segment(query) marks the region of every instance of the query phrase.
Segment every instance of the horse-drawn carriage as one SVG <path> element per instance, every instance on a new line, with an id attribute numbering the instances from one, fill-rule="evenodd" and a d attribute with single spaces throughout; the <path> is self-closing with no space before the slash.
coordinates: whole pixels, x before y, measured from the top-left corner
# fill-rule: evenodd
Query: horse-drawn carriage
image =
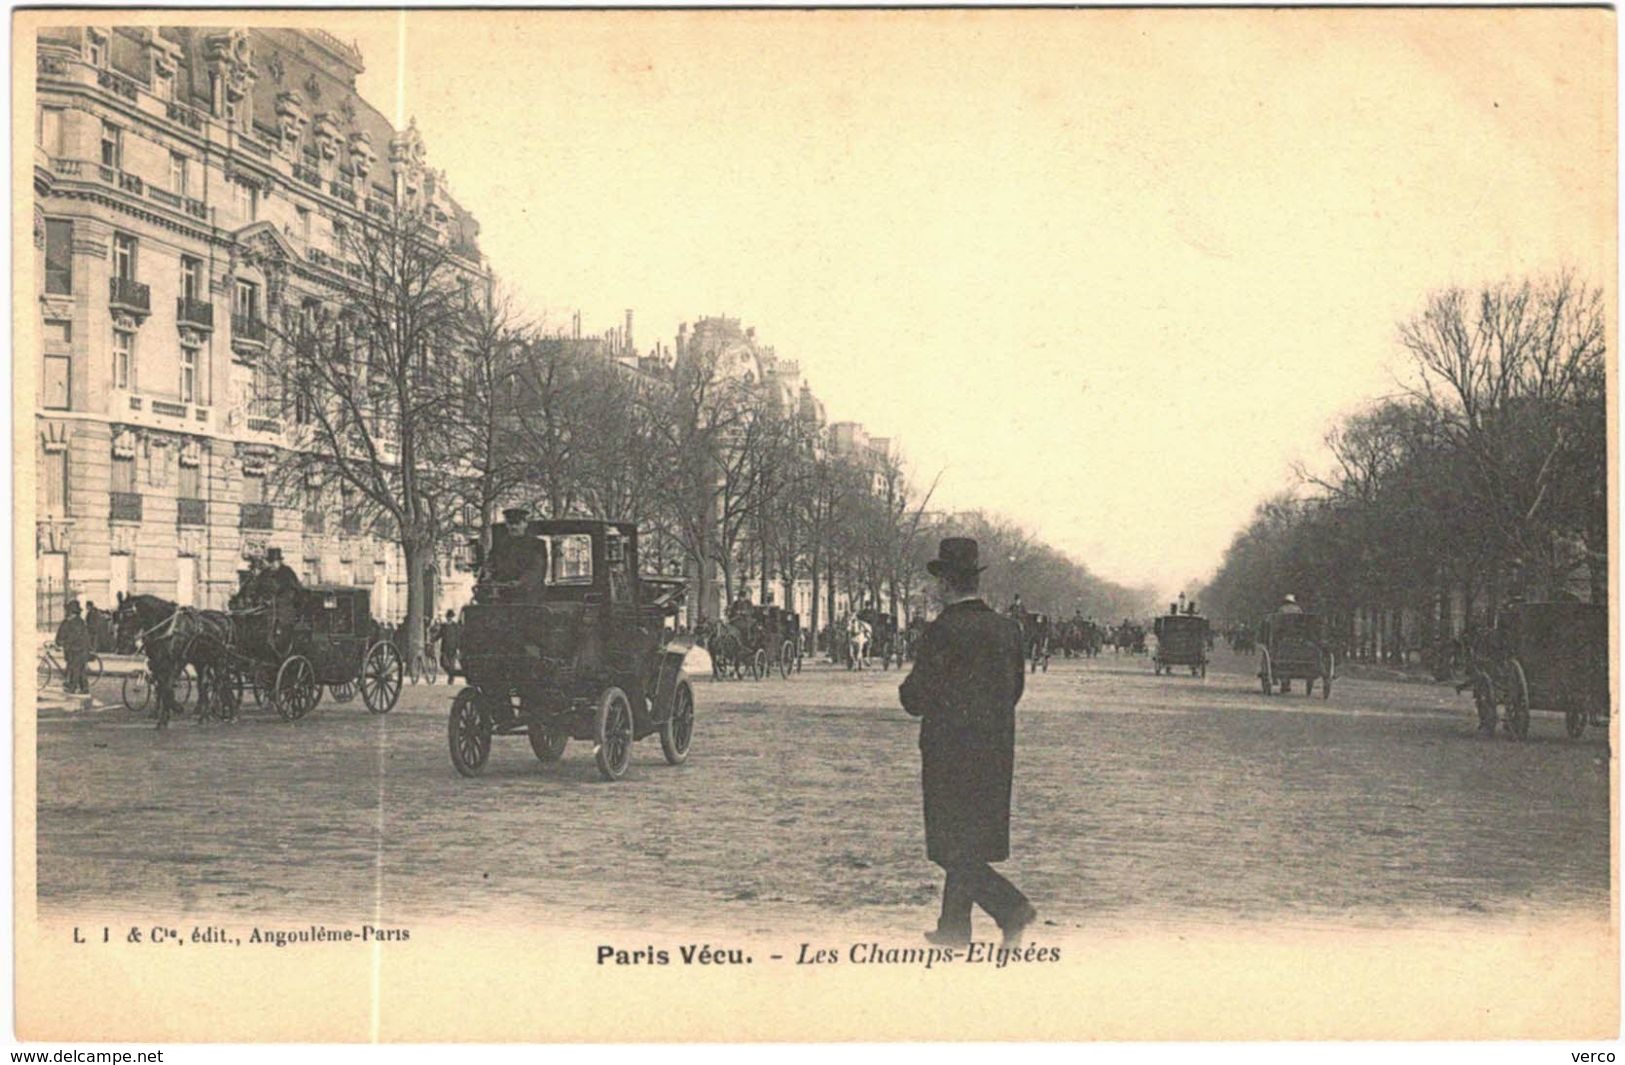
<path id="1" fill-rule="evenodd" d="M 1316 680 L 1321 682 L 1323 698 L 1328 698 L 1335 675 L 1335 656 L 1322 631 L 1321 619 L 1315 614 L 1305 613 L 1277 613 L 1264 620 L 1260 632 L 1260 666 L 1258 675 L 1264 694 L 1289 693 L 1292 680 L 1304 680 L 1306 694 L 1311 694 Z"/>
<path id="2" fill-rule="evenodd" d="M 340 703 L 360 694 L 368 710 L 379 715 L 393 709 L 400 693 L 402 669 L 399 652 L 379 635 L 379 627 L 370 614 L 370 594 L 367 589 L 337 586 L 301 586 L 292 581 L 276 594 L 258 595 L 249 581 L 226 612 L 183 607 L 151 595 L 127 597 L 120 606 L 118 625 L 147 656 L 154 690 L 157 694 L 159 727 L 165 727 L 174 708 L 175 680 L 189 667 L 197 676 L 197 717 L 231 720 L 248 694 L 259 704 L 268 700 L 281 717 L 292 722 L 306 716 L 320 701 L 325 687 Z"/>
<path id="3" fill-rule="evenodd" d="M 668 634 L 664 625 L 676 612 L 687 586 L 680 580 L 641 576 L 638 571 L 638 535 L 635 525 L 582 520 L 525 521 L 521 512 L 510 512 L 505 523 L 493 527 L 489 557 L 481 560 L 473 604 L 465 608 L 461 660 L 468 687 L 453 700 L 448 725 L 449 752 L 456 771 L 468 777 L 483 771 L 494 735 L 526 736 L 538 760 L 557 762 L 571 739 L 592 742 L 598 771 L 607 780 L 617 780 L 628 770 L 634 741 L 656 733 L 668 764 L 686 761 L 693 732 L 695 698 L 682 666 L 693 641 Z"/>
<path id="4" fill-rule="evenodd" d="M 783 679 L 801 670 L 800 618 L 798 614 L 772 605 L 761 607 L 739 601 L 731 609 L 728 621 L 709 624 L 704 630 L 704 643 L 711 658 L 714 679 L 741 678 L 747 674 L 758 681 L 777 670 Z"/>
<path id="5" fill-rule="evenodd" d="M 1568 736 L 1580 739 L 1588 726 L 1606 726 L 1610 715 L 1608 612 L 1604 606 L 1580 603 L 1517 603 L 1502 611 L 1496 627 L 1478 639 L 1470 654 L 1467 685 L 1473 693 L 1481 731 L 1494 733 L 1500 707 L 1505 706 L 1504 727 L 1508 734 L 1521 740 L 1528 736 L 1531 709 L 1563 712 Z"/>
<path id="6" fill-rule="evenodd" d="M 1036 672 L 1041 668 L 1046 672 L 1052 654 L 1053 626 L 1048 615 L 1023 611 L 1013 611 L 1011 616 L 1019 623 L 1022 632 L 1024 653 L 1032 672 Z"/>
<path id="7" fill-rule="evenodd" d="M 882 611 L 868 610 L 859 613 L 858 617 L 869 625 L 871 638 L 868 653 L 868 658 L 879 657 L 883 670 L 888 670 L 894 665 L 901 670 L 905 659 L 905 643 L 894 615 Z"/>
<path id="8" fill-rule="evenodd" d="M 1210 632 L 1208 620 L 1200 615 L 1185 613 L 1173 613 L 1153 619 L 1153 632 L 1158 643 L 1153 657 L 1154 673 L 1172 675 L 1176 667 L 1188 667 L 1191 675 L 1205 677 L 1208 660 L 1207 654 Z"/>

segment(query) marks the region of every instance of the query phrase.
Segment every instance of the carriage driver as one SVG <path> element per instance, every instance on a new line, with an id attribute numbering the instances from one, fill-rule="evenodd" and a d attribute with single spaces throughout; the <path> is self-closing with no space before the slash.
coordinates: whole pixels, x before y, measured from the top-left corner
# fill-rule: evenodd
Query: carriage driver
<path id="1" fill-rule="evenodd" d="M 1294 594 L 1289 593 L 1283 596 L 1282 600 L 1275 613 L 1278 615 L 1299 614 L 1303 612 L 1299 606 Z"/>

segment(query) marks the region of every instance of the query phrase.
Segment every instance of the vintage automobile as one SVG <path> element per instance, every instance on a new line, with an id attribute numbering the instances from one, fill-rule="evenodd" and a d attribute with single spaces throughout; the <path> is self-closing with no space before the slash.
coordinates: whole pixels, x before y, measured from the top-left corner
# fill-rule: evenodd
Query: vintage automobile
<path id="1" fill-rule="evenodd" d="M 1157 639 L 1157 647 L 1153 658 L 1154 672 L 1158 674 L 1167 673 L 1171 675 L 1176 667 L 1188 667 L 1192 676 L 1205 677 L 1208 662 L 1207 653 L 1209 634 L 1209 622 L 1204 616 L 1187 613 L 1175 613 L 1156 618 L 1153 622 L 1153 632 Z"/>
<path id="2" fill-rule="evenodd" d="M 681 581 L 639 575 L 637 529 L 631 524 L 586 520 L 526 521 L 522 511 L 508 511 L 504 523 L 493 526 L 489 556 L 480 559 L 474 602 L 465 608 L 460 658 L 468 686 L 454 699 L 447 728 L 451 759 L 459 774 L 475 776 L 485 768 L 494 735 L 525 735 L 539 760 L 557 762 L 571 739 L 591 741 L 598 770 L 606 780 L 618 780 L 628 771 L 634 741 L 657 733 L 668 764 L 679 765 L 688 757 L 694 724 L 694 694 L 682 666 L 693 641 L 666 632 L 665 621 L 674 615 L 687 586 Z"/>
<path id="3" fill-rule="evenodd" d="M 1528 736 L 1531 709 L 1563 712 L 1567 735 L 1580 739 L 1588 725 L 1606 726 L 1610 714 L 1608 610 L 1604 606 L 1581 603 L 1514 603 L 1502 611 L 1496 627 L 1478 639 L 1470 654 L 1467 685 L 1473 693 L 1481 731 L 1494 733 L 1501 705 L 1505 707 L 1504 728 L 1509 735 L 1522 740 Z"/>
<path id="4" fill-rule="evenodd" d="M 1321 620 L 1316 614 L 1306 613 L 1273 614 L 1262 623 L 1259 677 L 1264 694 L 1289 693 L 1292 680 L 1304 680 L 1306 694 L 1312 694 L 1315 681 L 1321 681 L 1323 698 L 1328 698 L 1335 675 L 1335 656 L 1323 638 Z"/>

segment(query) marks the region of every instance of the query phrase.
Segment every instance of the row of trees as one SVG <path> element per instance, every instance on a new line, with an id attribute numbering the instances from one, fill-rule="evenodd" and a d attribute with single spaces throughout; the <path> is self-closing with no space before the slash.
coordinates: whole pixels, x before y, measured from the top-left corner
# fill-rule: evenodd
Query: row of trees
<path id="1" fill-rule="evenodd" d="M 503 508 L 522 506 L 537 514 L 632 521 L 642 530 L 644 568 L 697 574 L 693 603 L 713 603 L 712 574 L 719 575 L 724 599 L 751 585 L 761 602 L 777 591 L 787 603 L 796 582 L 810 581 L 815 605 L 808 624 L 827 625 L 839 597 L 906 613 L 942 529 L 927 516 L 934 485 L 915 486 L 897 453 L 835 453 L 811 413 L 741 370 L 723 343 L 692 343 L 675 364 L 611 358 L 592 345 L 552 335 L 522 315 L 420 212 L 404 211 L 351 226 L 324 292 L 276 314 L 263 379 L 275 381 L 274 395 L 257 397 L 284 416 L 291 447 L 278 467 L 280 498 L 395 540 L 408 570 L 407 633 L 419 640 L 435 560 L 474 538 L 484 539 Z M 992 585 L 1051 590 L 1057 610 L 1077 603 L 1115 613 L 1124 596 L 1012 527 L 976 514 L 965 521 L 995 561 Z"/>
<path id="2" fill-rule="evenodd" d="M 1454 288 L 1434 293 L 1398 333 L 1410 364 L 1400 392 L 1347 419 L 1326 436 L 1334 472 L 1321 476 L 1299 469 L 1294 487 L 1259 506 L 1249 526 L 1237 535 L 1203 598 L 1219 616 L 1250 620 L 1268 612 L 1283 593 L 1294 592 L 1329 616 L 1355 652 L 1396 658 L 1469 624 L 1493 623 L 1497 609 L 1513 594 L 1535 600 L 1575 596 L 1605 601 L 1607 568 L 1606 351 L 1604 303 L 1600 291 L 1568 274 L 1489 285 L 1472 292 Z"/>

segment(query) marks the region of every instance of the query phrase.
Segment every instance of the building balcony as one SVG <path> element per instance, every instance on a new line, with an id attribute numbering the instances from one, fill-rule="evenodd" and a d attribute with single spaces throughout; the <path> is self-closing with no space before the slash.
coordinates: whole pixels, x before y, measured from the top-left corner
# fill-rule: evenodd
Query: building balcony
<path id="1" fill-rule="evenodd" d="M 140 96 L 140 86 L 132 80 L 110 70 L 103 69 L 97 72 L 97 83 L 100 87 L 133 103 L 138 103 Z"/>
<path id="2" fill-rule="evenodd" d="M 169 119 L 200 133 L 204 127 L 204 121 L 202 115 L 195 109 L 176 102 L 167 102 L 166 113 Z"/>
<path id="3" fill-rule="evenodd" d="M 213 306 L 211 302 L 183 297 L 177 297 L 177 320 L 179 324 L 199 329 L 213 331 Z"/>
<path id="4" fill-rule="evenodd" d="M 234 352 L 250 357 L 264 352 L 267 342 L 268 330 L 265 322 L 256 318 L 234 314 L 231 319 L 232 327 L 232 344 Z"/>
<path id="5" fill-rule="evenodd" d="M 261 503 L 241 503 L 240 508 L 240 521 L 239 526 L 241 530 L 269 531 L 274 529 L 275 509 L 273 505 Z"/>
<path id="6" fill-rule="evenodd" d="M 148 285 L 127 278 L 113 277 L 109 281 L 110 306 L 115 309 L 121 309 L 142 317 L 150 315 L 150 289 Z"/>
<path id="7" fill-rule="evenodd" d="M 102 181 L 132 195 L 141 196 L 145 194 L 146 186 L 142 179 L 136 175 L 105 164 L 97 164 L 97 171 Z"/>
<path id="8" fill-rule="evenodd" d="M 207 524 L 207 504 L 204 499 L 180 498 L 177 501 L 177 525 L 184 526 L 202 526 Z"/>
<path id="9" fill-rule="evenodd" d="M 143 515 L 143 496 L 138 493 L 114 491 L 110 493 L 110 519 L 116 521 L 141 522 Z"/>

